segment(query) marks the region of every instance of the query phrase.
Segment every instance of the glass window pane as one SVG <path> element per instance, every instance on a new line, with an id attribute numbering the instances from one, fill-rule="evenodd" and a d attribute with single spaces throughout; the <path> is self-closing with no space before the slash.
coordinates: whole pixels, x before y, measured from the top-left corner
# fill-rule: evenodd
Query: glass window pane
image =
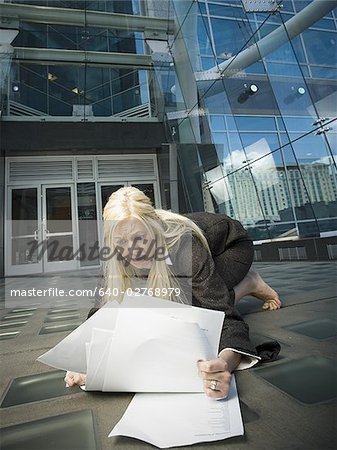
<path id="1" fill-rule="evenodd" d="M 301 131 L 305 133 L 313 129 L 313 118 L 311 117 L 289 117 L 285 116 L 284 115 L 283 120 L 287 129 L 287 131 L 291 132 L 292 131 Z"/>
<path id="2" fill-rule="evenodd" d="M 36 263 L 38 262 L 39 253 L 41 252 L 41 247 L 38 247 L 37 242 L 31 237 L 27 238 L 16 238 L 12 239 L 11 258 L 11 264 L 16 265 Z"/>
<path id="3" fill-rule="evenodd" d="M 52 262 L 71 261 L 74 259 L 73 236 L 60 236 L 56 237 L 51 237 L 48 239 L 47 254 L 47 258 L 48 262 Z"/>
<path id="4" fill-rule="evenodd" d="M 72 219 L 71 196 L 71 187 L 58 187 L 56 188 L 46 188 L 46 210 L 47 228 L 50 233 L 63 232 L 72 232 Z"/>
<path id="5" fill-rule="evenodd" d="M 337 34 L 333 32 L 326 31 L 306 30 L 302 35 L 304 40 L 309 61 L 309 63 L 316 64 L 327 65 L 336 64 L 337 40 Z"/>
<path id="6" fill-rule="evenodd" d="M 84 250 L 80 252 L 80 263 L 81 267 L 84 266 L 94 265 L 99 263 L 98 253 L 91 250 L 98 247 L 97 211 L 96 206 L 95 183 L 79 183 L 77 186 L 78 210 L 79 228 L 79 247 Z"/>
<path id="7" fill-rule="evenodd" d="M 37 228 L 37 217 L 38 213 L 37 202 L 37 188 L 27 188 L 23 189 L 12 189 L 12 202 L 11 207 L 12 215 L 11 219 L 12 227 L 12 236 L 32 235 Z"/>
<path id="8" fill-rule="evenodd" d="M 130 184 L 134 187 L 135 187 L 145 193 L 145 195 L 149 197 L 153 205 L 156 206 L 155 201 L 154 191 L 154 187 L 152 183 L 148 184 L 144 183 L 138 184 L 132 184 L 134 183 Z"/>
<path id="9" fill-rule="evenodd" d="M 219 116 L 215 115 L 212 115 L 208 117 L 210 117 L 211 125 L 211 129 L 215 131 L 224 131 L 225 129 L 225 127 L 224 116 L 220 115 Z"/>
<path id="10" fill-rule="evenodd" d="M 273 117 L 269 117 L 247 116 L 236 116 L 235 118 L 237 126 L 240 131 L 276 131 L 275 125 L 275 121 Z"/>
<path id="11" fill-rule="evenodd" d="M 111 194 L 119 189 L 125 185 L 120 184 L 122 185 L 109 185 L 101 186 L 101 196 L 102 204 L 102 208 L 103 210 Z"/>
<path id="12" fill-rule="evenodd" d="M 214 40 L 215 43 L 217 56 L 219 56 L 225 52 L 228 55 L 233 55 L 243 48 L 247 40 L 247 31 L 244 31 L 242 27 L 241 22 L 223 19 L 219 19 L 211 18 Z"/>

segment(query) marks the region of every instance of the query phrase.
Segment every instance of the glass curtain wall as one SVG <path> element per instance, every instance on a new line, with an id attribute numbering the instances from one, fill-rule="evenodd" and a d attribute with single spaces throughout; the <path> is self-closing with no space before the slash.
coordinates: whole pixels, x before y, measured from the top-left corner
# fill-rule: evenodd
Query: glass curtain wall
<path id="1" fill-rule="evenodd" d="M 200 210 L 200 196 L 205 210 L 225 213 L 243 222 L 255 240 L 317 236 L 337 229 L 336 189 L 336 65 L 337 32 L 335 11 L 331 11 L 299 35 L 290 39 L 285 23 L 312 1 L 283 1 L 283 8 L 273 13 L 246 13 L 241 1 L 179 0 L 172 2 L 178 30 L 171 44 L 172 60 L 167 90 L 177 103 L 180 97 L 184 106 L 176 107 L 176 114 L 167 112 L 166 117 L 172 140 L 176 142 L 183 177 L 188 183 L 189 202 L 187 206 L 190 210 Z M 253 45 L 258 56 L 256 60 L 239 66 L 235 63 L 238 56 Z M 183 85 L 185 78 L 189 78 L 191 69 L 197 76 L 196 91 Z M 179 41 L 181 36 L 190 62 L 183 67 L 178 64 L 183 48 Z M 271 39 L 277 29 L 276 45 L 266 46 L 261 40 L 266 36 Z M 191 178 L 201 195 L 191 194 Z M 187 134 L 186 127 L 193 133 Z M 190 155 L 192 163 L 188 165 Z"/>
<path id="2" fill-rule="evenodd" d="M 139 15 L 139 0 L 63 1 L 59 0 L 23 1 L 5 1 L 5 3 L 11 3 L 58 8 L 69 8 L 84 11 L 82 26 L 72 26 L 53 24 L 36 23 L 20 21 L 20 30 L 12 45 L 23 50 L 23 57 L 16 62 L 14 57 L 6 91 L 5 108 L 5 116 L 48 116 L 82 118 L 88 118 L 132 115 L 146 117 L 150 117 L 153 112 L 150 107 L 148 85 L 148 71 L 140 68 L 114 67 L 101 63 L 73 63 L 69 61 L 51 62 L 25 61 L 25 48 L 91 52 L 144 54 L 144 38 L 142 32 L 88 26 L 86 22 L 86 14 L 95 11 Z"/>

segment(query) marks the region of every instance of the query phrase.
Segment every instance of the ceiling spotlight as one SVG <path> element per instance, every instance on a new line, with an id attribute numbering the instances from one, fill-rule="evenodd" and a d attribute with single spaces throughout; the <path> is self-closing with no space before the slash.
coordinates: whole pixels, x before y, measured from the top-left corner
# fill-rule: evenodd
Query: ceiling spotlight
<path id="1" fill-rule="evenodd" d="M 49 81 L 55 81 L 58 77 L 55 75 L 49 72 L 48 71 L 48 75 L 47 77 Z"/>
<path id="2" fill-rule="evenodd" d="M 245 84 L 244 83 L 245 91 L 240 94 L 238 98 L 238 102 L 241 103 L 242 103 L 246 102 L 249 97 L 257 93 L 259 88 L 258 87 L 257 85 L 253 84 L 249 85 Z"/>
<path id="3" fill-rule="evenodd" d="M 304 95 L 306 92 L 305 88 L 304 87 L 300 87 L 297 89 L 297 93 L 300 95 Z"/>
<path id="4" fill-rule="evenodd" d="M 254 84 L 251 84 L 249 87 L 250 92 L 253 94 L 255 94 L 258 90 L 258 86 Z"/>
<path id="5" fill-rule="evenodd" d="M 18 81 L 14 81 L 12 84 L 12 90 L 14 93 L 18 93 L 20 90 L 20 83 Z"/>
<path id="6" fill-rule="evenodd" d="M 73 87 L 75 88 L 71 89 L 72 92 L 79 95 L 79 94 L 83 94 L 84 91 L 79 89 L 78 87 Z"/>

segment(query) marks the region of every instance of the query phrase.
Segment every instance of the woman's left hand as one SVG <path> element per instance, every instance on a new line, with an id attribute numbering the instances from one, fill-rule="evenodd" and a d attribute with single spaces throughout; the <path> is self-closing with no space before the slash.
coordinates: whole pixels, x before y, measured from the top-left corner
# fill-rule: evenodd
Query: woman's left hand
<path id="1" fill-rule="evenodd" d="M 202 377 L 204 386 L 204 390 L 207 396 L 216 399 L 226 398 L 228 395 L 231 378 L 231 374 L 229 364 L 225 360 L 221 358 L 217 358 L 217 359 L 205 361 L 198 361 L 198 365 L 200 376 Z"/>

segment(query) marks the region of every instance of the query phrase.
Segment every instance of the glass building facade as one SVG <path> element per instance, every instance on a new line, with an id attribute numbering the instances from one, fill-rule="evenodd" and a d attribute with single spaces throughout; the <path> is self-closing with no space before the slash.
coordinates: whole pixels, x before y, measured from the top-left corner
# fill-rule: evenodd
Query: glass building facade
<path id="1" fill-rule="evenodd" d="M 191 149 L 184 151 L 188 125 L 191 132 L 187 140 L 193 135 L 205 209 L 225 213 L 240 220 L 249 230 L 255 240 L 319 236 L 336 230 L 336 84 L 336 10 L 332 9 L 290 40 L 292 30 L 286 24 L 307 7 L 313 7 L 313 1 L 281 1 L 274 11 L 250 12 L 244 8 L 245 1 L 206 1 L 174 3 L 187 53 L 190 57 L 190 71 L 196 75 L 196 91 L 185 95 L 184 99 L 187 112 L 177 120 L 175 115 L 168 113 L 170 129 L 174 128 L 177 145 L 181 147 L 181 157 L 188 160 Z M 185 83 L 184 74 L 177 73 L 178 82 Z M 252 58 L 252 47 L 258 56 Z M 186 183 L 190 179 L 187 172 Z"/>
<path id="2" fill-rule="evenodd" d="M 78 215 L 88 201 L 95 219 L 99 218 L 103 203 L 116 185 L 135 184 L 147 190 L 157 205 L 182 213 L 202 210 L 226 214 L 241 221 L 256 242 L 266 242 L 330 236 L 337 231 L 336 177 L 337 123 L 336 119 L 337 29 L 337 6 L 334 0 L 250 2 L 238 0 L 110 0 L 88 1 L 35 0 L 5 1 L 0 6 L 3 28 L 3 44 L 1 78 L 1 119 L 4 124 L 17 123 L 25 130 L 25 123 L 43 123 L 46 130 L 60 123 L 81 124 L 84 137 L 88 125 L 103 124 L 136 124 L 144 129 L 152 123 L 162 127 L 166 140 L 158 140 L 155 159 L 151 175 L 144 168 L 140 179 L 136 167 L 121 178 L 112 162 L 108 188 L 98 170 L 108 167 L 108 162 L 86 149 L 87 157 L 72 162 L 65 173 L 65 162 L 59 166 L 65 181 L 76 183 L 74 195 L 69 184 L 67 196 L 76 195 Z M 11 163 L 14 175 L 31 168 L 12 165 L 16 158 L 5 148 L 5 156 L 9 157 L 4 177 L 6 188 L 12 188 L 12 201 L 6 189 L 3 196 L 8 204 L 23 195 L 10 185 Z M 6 208 L 5 220 L 21 219 L 10 215 Z M 127 153 L 141 152 L 136 146 Z M 32 186 L 21 186 L 27 194 Z M 76 233 L 85 235 L 85 229 L 78 229 Z M 81 173 L 86 184 L 79 184 Z M 99 236 L 99 229 L 92 232 Z"/>

